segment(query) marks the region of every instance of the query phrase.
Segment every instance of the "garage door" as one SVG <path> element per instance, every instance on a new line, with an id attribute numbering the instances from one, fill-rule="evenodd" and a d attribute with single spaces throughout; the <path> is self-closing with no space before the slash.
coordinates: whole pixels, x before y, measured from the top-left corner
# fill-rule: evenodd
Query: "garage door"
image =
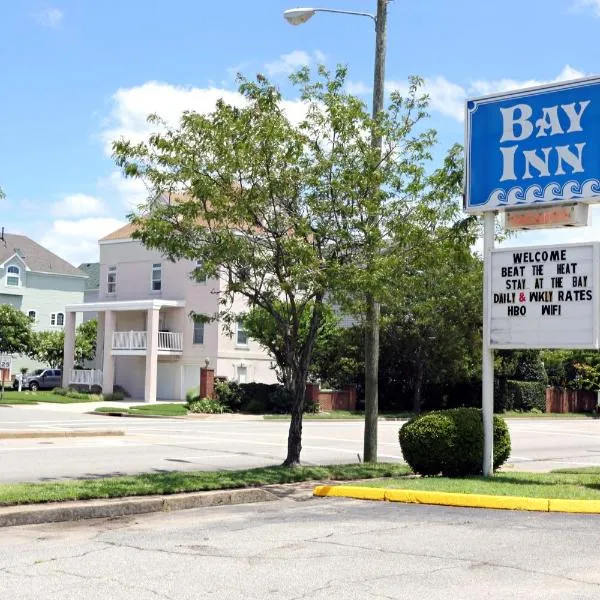
<path id="1" fill-rule="evenodd" d="M 184 381 L 183 392 L 184 394 L 191 389 L 198 389 L 200 384 L 200 365 L 185 365 L 184 368 Z"/>
<path id="2" fill-rule="evenodd" d="M 158 362 L 157 379 L 157 399 L 162 400 L 179 400 L 179 385 L 180 369 L 179 365 L 170 363 L 162 363 Z"/>

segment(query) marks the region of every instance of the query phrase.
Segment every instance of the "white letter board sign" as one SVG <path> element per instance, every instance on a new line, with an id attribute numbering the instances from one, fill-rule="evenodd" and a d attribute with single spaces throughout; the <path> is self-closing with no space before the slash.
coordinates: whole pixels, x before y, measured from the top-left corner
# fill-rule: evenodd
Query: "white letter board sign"
<path id="1" fill-rule="evenodd" d="M 500 349 L 553 348 L 598 348 L 600 307 L 598 290 L 600 245 L 596 243 L 582 243 L 536 247 L 493 249 L 491 258 L 490 343 L 492 348 Z"/>

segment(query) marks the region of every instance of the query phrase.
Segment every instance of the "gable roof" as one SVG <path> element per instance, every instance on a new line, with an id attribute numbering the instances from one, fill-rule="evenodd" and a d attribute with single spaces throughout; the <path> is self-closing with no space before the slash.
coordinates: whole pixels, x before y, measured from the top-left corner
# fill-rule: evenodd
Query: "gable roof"
<path id="1" fill-rule="evenodd" d="M 120 240 L 130 239 L 138 227 L 134 225 L 129 223 L 104 237 L 99 240 L 101 242 L 105 241 Z"/>
<path id="2" fill-rule="evenodd" d="M 78 269 L 84 273 L 88 276 L 88 278 L 85 283 L 85 290 L 98 290 L 100 286 L 100 265 L 99 261 L 94 263 L 83 263 L 79 265 Z"/>
<path id="3" fill-rule="evenodd" d="M 66 261 L 29 238 L 23 235 L 12 234 L 4 233 L 4 241 L 0 240 L 0 264 L 4 263 L 13 256 L 17 255 L 20 259 L 31 271 L 79 277 L 87 277 L 87 275 Z"/>

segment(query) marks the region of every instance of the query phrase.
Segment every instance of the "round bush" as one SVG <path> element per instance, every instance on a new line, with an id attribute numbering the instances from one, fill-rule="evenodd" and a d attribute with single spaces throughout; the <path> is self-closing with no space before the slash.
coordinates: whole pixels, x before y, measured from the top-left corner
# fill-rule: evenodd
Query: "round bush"
<path id="1" fill-rule="evenodd" d="M 476 408 L 460 408 L 441 411 L 435 411 L 414 417 L 399 430 L 399 440 L 404 458 L 414 472 L 423 475 L 431 475 L 460 476 L 481 474 L 483 457 L 483 435 L 482 412 Z M 509 431 L 503 419 L 494 416 L 494 469 L 500 467 L 509 457 L 511 448 Z"/>

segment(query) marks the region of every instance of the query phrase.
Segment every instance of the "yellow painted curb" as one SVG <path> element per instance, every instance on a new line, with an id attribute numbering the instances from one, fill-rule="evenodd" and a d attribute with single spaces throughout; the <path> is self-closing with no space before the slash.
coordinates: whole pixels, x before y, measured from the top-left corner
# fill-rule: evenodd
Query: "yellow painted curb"
<path id="1" fill-rule="evenodd" d="M 501 509 L 509 510 L 548 511 L 548 499 L 534 498 L 473 494 L 412 490 L 386 490 L 385 499 L 389 501 L 467 507 Z"/>
<path id="2" fill-rule="evenodd" d="M 556 512 L 579 513 L 600 513 L 600 501 L 594 500 L 580 500 L 558 499 L 549 499 L 549 512 Z"/>
<path id="3" fill-rule="evenodd" d="M 386 490 L 382 488 L 373 488 L 354 486 L 316 486 L 313 491 L 313 495 L 318 496 L 347 497 L 356 499 L 373 500 L 383 501 L 385 498 L 385 494 Z"/>
<path id="4" fill-rule="evenodd" d="M 478 508 L 528 511 L 600 514 L 600 501 L 592 500 L 579 500 L 534 498 L 511 496 L 498 496 L 490 495 L 427 491 L 412 489 L 393 489 L 352 486 L 316 486 L 313 491 L 313 495 L 323 497 L 343 497 L 368 500 L 381 500 L 396 502 Z"/>

